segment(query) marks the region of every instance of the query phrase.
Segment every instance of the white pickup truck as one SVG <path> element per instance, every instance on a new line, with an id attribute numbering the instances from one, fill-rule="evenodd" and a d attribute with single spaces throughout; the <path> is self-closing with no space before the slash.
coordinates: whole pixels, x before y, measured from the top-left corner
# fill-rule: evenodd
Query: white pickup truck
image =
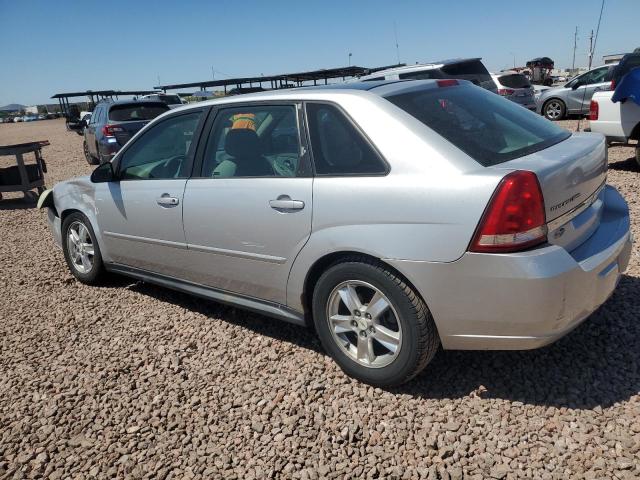
<path id="1" fill-rule="evenodd" d="M 621 142 L 625 144 L 629 144 L 631 139 L 636 141 L 635 157 L 640 166 L 640 146 L 638 142 L 640 139 L 640 105 L 629 99 L 623 102 L 612 102 L 613 91 L 599 91 L 594 94 L 591 100 L 589 118 L 591 131 L 601 133 L 606 136 L 609 143 L 616 142 Z"/>

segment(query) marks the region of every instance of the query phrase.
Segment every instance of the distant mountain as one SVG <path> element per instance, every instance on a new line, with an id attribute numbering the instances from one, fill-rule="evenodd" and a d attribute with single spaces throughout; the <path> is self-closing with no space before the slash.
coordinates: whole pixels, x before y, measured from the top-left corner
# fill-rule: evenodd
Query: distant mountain
<path id="1" fill-rule="evenodd" d="M 0 111 L 18 111 L 23 110 L 27 108 L 25 105 L 17 104 L 11 104 L 4 106 L 0 107 Z"/>

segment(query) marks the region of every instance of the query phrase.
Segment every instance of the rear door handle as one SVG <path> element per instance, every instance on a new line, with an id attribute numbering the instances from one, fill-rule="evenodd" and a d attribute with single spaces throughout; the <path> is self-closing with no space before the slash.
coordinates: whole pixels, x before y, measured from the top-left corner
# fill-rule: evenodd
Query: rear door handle
<path id="1" fill-rule="evenodd" d="M 289 196 L 281 195 L 277 199 L 269 201 L 269 205 L 274 209 L 279 210 L 299 210 L 303 209 L 305 205 L 303 201 L 299 200 L 292 200 Z"/>
<path id="2" fill-rule="evenodd" d="M 174 206 L 179 204 L 179 199 L 175 197 L 170 196 L 168 193 L 164 193 L 160 197 L 156 199 L 157 204 L 163 206 Z"/>

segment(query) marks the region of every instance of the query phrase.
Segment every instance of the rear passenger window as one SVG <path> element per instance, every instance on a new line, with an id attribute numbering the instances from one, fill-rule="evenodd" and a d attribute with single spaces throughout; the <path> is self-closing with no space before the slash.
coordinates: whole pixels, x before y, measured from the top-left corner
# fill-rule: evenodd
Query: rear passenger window
<path id="1" fill-rule="evenodd" d="M 311 144 L 316 174 L 321 175 L 362 175 L 383 174 L 387 173 L 387 167 L 382 159 L 363 136 L 337 107 L 327 104 L 309 103 L 306 107 L 308 119 Z"/>

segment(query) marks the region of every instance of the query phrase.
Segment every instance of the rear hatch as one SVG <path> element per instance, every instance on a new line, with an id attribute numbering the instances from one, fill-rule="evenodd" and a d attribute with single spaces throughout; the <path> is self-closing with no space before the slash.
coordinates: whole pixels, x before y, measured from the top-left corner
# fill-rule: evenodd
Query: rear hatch
<path id="1" fill-rule="evenodd" d="M 114 135 L 119 145 L 122 146 L 148 123 L 159 115 L 169 110 L 168 106 L 162 102 L 141 101 L 122 104 L 115 104 L 110 107 L 108 124 L 114 126 Z"/>
<path id="2" fill-rule="evenodd" d="M 498 77 L 499 85 L 498 93 L 509 98 L 514 101 L 525 104 L 533 102 L 534 91 L 528 79 L 523 74 L 506 74 Z"/>
<path id="3" fill-rule="evenodd" d="M 599 225 L 603 204 L 601 198 L 607 172 L 607 150 L 604 136 L 587 133 L 573 133 L 569 138 L 546 149 L 503 163 L 491 168 L 532 171 L 537 175 L 544 198 L 546 218 L 549 229 L 548 238 L 550 243 L 562 246 L 570 251 L 589 238 Z"/>

